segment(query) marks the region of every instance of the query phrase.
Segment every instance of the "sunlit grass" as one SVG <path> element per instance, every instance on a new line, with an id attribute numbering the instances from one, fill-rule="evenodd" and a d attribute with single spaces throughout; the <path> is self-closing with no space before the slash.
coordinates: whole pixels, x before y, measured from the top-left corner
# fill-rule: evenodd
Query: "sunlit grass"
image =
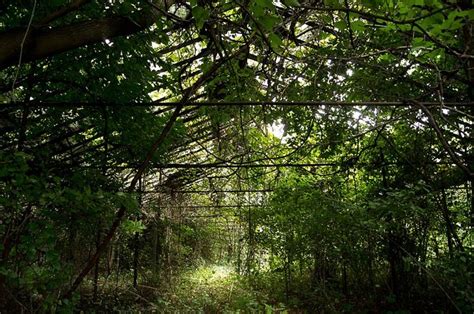
<path id="1" fill-rule="evenodd" d="M 230 266 L 226 265 L 211 265 L 209 266 L 202 266 L 192 271 L 187 274 L 189 280 L 195 282 L 199 284 L 205 283 L 212 284 L 221 284 L 228 281 L 237 274 L 235 272 Z"/>
<path id="2" fill-rule="evenodd" d="M 226 265 L 204 265 L 183 273 L 178 283 L 173 290 L 166 294 L 161 301 L 166 312 L 185 312 L 224 313 L 257 312 L 272 311 L 270 306 L 266 304 L 267 297 L 264 293 L 254 290 L 246 279 L 236 273 L 232 266 Z"/>

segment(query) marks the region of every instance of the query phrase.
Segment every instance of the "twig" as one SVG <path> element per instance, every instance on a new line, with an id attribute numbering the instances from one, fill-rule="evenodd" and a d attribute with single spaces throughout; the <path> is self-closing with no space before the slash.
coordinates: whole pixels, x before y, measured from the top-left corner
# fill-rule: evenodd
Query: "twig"
<path id="1" fill-rule="evenodd" d="M 351 44 L 353 49 L 355 49 L 355 43 L 354 38 L 353 31 L 351 27 L 350 16 L 350 9 L 349 5 L 348 0 L 345 0 L 344 3 L 345 3 L 346 11 L 346 17 L 349 30 L 350 40 Z"/>
<path id="2" fill-rule="evenodd" d="M 15 101 L 15 93 L 14 95 L 15 86 L 21 67 L 23 54 L 24 46 L 25 43 L 29 33 L 35 13 L 37 2 L 37 0 L 34 0 L 33 8 L 25 33 L 20 46 L 20 51 L 18 65 L 17 70 L 13 79 L 12 86 L 12 99 L 14 103 Z"/>
<path id="3" fill-rule="evenodd" d="M 468 177 L 472 179 L 474 175 L 467 166 L 462 163 L 462 162 L 455 153 L 448 143 L 444 137 L 440 128 L 433 116 L 431 112 L 428 110 L 426 106 L 419 102 L 414 100 L 411 100 L 412 103 L 418 105 L 421 109 L 426 115 L 438 138 L 448 154 L 452 158 L 455 163 Z"/>

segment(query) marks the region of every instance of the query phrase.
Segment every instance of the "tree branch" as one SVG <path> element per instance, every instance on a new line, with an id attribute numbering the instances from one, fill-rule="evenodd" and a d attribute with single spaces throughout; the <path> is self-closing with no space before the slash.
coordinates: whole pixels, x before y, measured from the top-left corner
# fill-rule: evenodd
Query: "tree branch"
<path id="1" fill-rule="evenodd" d="M 470 179 L 474 178 L 474 174 L 470 170 L 459 158 L 455 153 L 448 143 L 443 135 L 441 130 L 439 126 L 434 118 L 432 114 L 427 108 L 426 106 L 419 102 L 411 100 L 412 103 L 418 105 L 421 109 L 426 115 L 437 136 L 447 153 L 451 157 L 454 162 Z"/>
<path id="2" fill-rule="evenodd" d="M 27 34 L 24 45 L 24 49 L 22 58 L 24 62 L 36 60 L 48 57 L 89 44 L 97 43 L 109 38 L 134 34 L 143 30 L 152 25 L 155 20 L 155 15 L 151 10 L 146 12 L 143 11 L 132 17 L 119 16 L 117 15 L 49 29 L 33 29 Z M 18 60 L 21 48 L 21 44 L 25 34 L 25 29 L 15 29 L 0 34 L 0 70 L 15 64 Z"/>
<path id="3" fill-rule="evenodd" d="M 68 14 L 69 13 L 78 9 L 82 6 L 91 1 L 89 0 L 73 0 L 73 1 L 48 15 L 42 19 L 37 23 L 35 23 L 35 26 L 38 27 L 47 25 L 53 21 L 59 18 Z"/>

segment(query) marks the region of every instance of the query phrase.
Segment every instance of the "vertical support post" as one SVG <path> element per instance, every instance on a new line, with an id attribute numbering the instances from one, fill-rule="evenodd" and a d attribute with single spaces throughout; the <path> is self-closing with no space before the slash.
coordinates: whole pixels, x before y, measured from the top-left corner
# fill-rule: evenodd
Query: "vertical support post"
<path id="1" fill-rule="evenodd" d="M 97 260 L 94 267 L 94 272 L 93 291 L 93 298 L 94 302 L 97 301 L 98 291 L 98 282 L 99 274 L 100 268 L 99 270 L 100 263 L 100 259 L 97 259 Z M 96 241 L 95 246 L 96 244 L 96 250 L 97 250 L 100 243 L 101 235 L 101 223 L 102 222 L 98 221 L 97 232 L 96 237 Z"/>
<path id="2" fill-rule="evenodd" d="M 250 192 L 247 192 L 247 200 L 248 204 L 247 207 L 248 229 L 248 243 L 247 264 L 247 274 L 251 274 L 252 270 L 254 253 L 253 228 L 253 222 Z M 245 169 L 246 173 L 246 177 L 248 181 L 249 176 L 248 175 L 248 169 Z M 248 185 L 246 189 L 250 189 L 250 185 Z"/>
<path id="3" fill-rule="evenodd" d="M 134 244 L 133 242 L 134 248 L 133 269 L 133 287 L 137 289 L 138 283 L 138 269 L 139 249 L 139 244 L 138 246 L 139 238 L 139 234 L 137 231 L 134 236 Z M 142 202 L 142 191 L 143 185 L 142 178 L 140 178 L 139 181 L 139 210 L 141 210 Z M 137 221 L 141 220 L 140 219 L 140 215 L 138 213 L 137 217 Z"/>
<path id="4" fill-rule="evenodd" d="M 102 188 L 105 189 L 107 188 L 106 184 L 106 180 L 108 161 L 108 113 L 107 106 L 104 106 L 102 114 L 104 122 L 103 130 L 104 150 L 102 161 L 102 174 L 104 182 L 102 185 Z M 100 269 L 100 256 L 96 262 L 94 266 L 93 294 L 93 300 L 96 301 L 98 293 L 98 281 Z M 96 242 L 95 245 L 97 251 L 101 241 L 101 233 L 102 223 L 99 217 L 97 224 Z"/>

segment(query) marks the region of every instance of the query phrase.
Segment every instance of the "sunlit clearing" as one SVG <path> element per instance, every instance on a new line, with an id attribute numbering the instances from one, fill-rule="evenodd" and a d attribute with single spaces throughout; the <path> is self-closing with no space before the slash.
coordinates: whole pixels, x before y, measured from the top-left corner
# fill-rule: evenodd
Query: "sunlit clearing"
<path id="1" fill-rule="evenodd" d="M 201 283 L 204 282 L 211 283 L 215 283 L 226 279 L 232 275 L 235 275 L 235 273 L 231 266 L 223 265 L 212 265 L 210 266 L 204 266 L 200 267 L 194 271 L 190 275 L 190 279 L 195 282 Z"/>

